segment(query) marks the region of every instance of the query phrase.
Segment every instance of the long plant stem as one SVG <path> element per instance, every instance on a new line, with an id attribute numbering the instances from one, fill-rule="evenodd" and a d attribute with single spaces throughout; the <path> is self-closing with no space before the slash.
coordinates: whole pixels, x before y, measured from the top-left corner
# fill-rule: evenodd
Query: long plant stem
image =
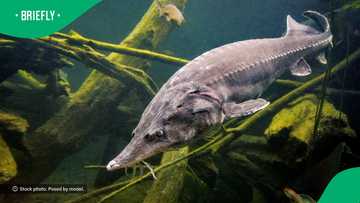
<path id="1" fill-rule="evenodd" d="M 358 96 L 360 95 L 360 91 L 353 90 L 349 90 L 332 88 L 328 87 L 327 90 L 327 95 L 332 96 L 338 96 L 342 97 L 346 95 L 349 96 Z M 305 83 L 297 81 L 289 80 L 279 79 L 275 81 L 275 84 L 283 87 L 294 88 L 300 87 L 300 86 L 304 84 Z M 310 91 L 313 92 L 317 92 L 315 93 L 321 92 L 321 88 L 319 87 L 316 88 Z"/>
<path id="2" fill-rule="evenodd" d="M 320 123 L 320 120 L 324 102 L 327 94 L 327 88 L 330 78 L 331 72 L 330 59 L 331 59 L 330 55 L 331 55 L 330 49 L 329 47 L 327 51 L 328 61 L 328 67 L 325 73 L 321 89 L 320 96 L 320 100 L 317 106 L 315 118 L 315 121 L 313 133 L 316 137 Z"/>
<path id="3" fill-rule="evenodd" d="M 341 119 L 343 108 L 344 99 L 345 89 L 344 91 L 345 86 L 345 82 L 347 74 L 347 72 L 345 69 L 343 75 L 342 87 L 342 91 L 340 101 L 340 110 L 342 111 L 339 111 L 339 119 Z M 346 26 L 346 61 L 347 65 L 349 63 L 348 58 L 349 58 L 350 46 L 350 41 L 349 26 L 348 24 L 344 25 Z"/>
<path id="4" fill-rule="evenodd" d="M 87 169 L 104 169 L 107 167 L 104 165 L 85 165 L 84 168 Z"/>
<path id="5" fill-rule="evenodd" d="M 179 65 L 183 65 L 189 62 L 189 60 L 155 52 L 148 50 L 129 47 L 122 45 L 118 45 L 106 42 L 86 38 L 72 31 L 72 35 L 68 35 L 63 33 L 56 33 L 53 35 L 54 37 L 63 38 L 83 45 L 87 45 L 95 49 L 103 50 L 104 51 L 108 51 L 134 56 L 146 59 L 149 59 L 166 63 L 174 64 Z"/>

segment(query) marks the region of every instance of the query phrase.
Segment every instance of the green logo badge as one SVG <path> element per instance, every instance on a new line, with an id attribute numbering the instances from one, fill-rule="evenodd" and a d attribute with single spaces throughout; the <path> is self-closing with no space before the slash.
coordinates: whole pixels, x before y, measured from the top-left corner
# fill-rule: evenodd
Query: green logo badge
<path id="1" fill-rule="evenodd" d="M 36 38 L 46 36 L 60 30 L 80 16 L 96 4 L 102 0 L 50 0 L 11 0 L 2 2 L 2 5 L 0 9 L 0 33 L 17 37 L 30 38 Z"/>

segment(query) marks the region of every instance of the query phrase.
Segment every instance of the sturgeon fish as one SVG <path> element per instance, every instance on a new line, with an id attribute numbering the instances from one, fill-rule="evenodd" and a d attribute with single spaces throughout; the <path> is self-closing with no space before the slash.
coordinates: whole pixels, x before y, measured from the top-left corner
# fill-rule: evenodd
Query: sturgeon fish
<path id="1" fill-rule="evenodd" d="M 162 87 L 145 109 L 137 126 L 133 131 L 130 143 L 108 164 L 106 169 L 110 171 L 131 166 L 153 155 L 167 150 L 175 146 L 186 144 L 202 135 L 205 130 L 212 126 L 223 123 L 226 119 L 250 115 L 266 107 L 270 103 L 260 96 L 268 86 L 289 69 L 294 76 L 305 76 L 311 74 L 311 68 L 303 57 L 309 55 L 317 54 L 332 44 L 332 36 L 327 18 L 318 12 L 312 11 L 305 11 L 304 16 L 313 20 L 321 27 L 321 31 L 314 28 L 297 22 L 288 14 L 287 19 L 287 31 L 281 38 L 254 39 L 230 43 L 206 52 L 191 61 L 176 72 Z M 326 58 L 322 56 L 320 61 L 324 62 Z"/>

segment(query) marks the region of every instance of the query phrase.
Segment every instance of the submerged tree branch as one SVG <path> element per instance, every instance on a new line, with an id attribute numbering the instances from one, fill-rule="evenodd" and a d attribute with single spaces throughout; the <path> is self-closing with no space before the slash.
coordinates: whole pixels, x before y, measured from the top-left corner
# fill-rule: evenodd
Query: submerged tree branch
<path id="1" fill-rule="evenodd" d="M 97 40 L 86 38 L 77 33 L 73 31 L 69 35 L 62 33 L 56 33 L 51 36 L 68 40 L 70 44 L 71 43 L 82 45 L 86 45 L 98 50 L 108 51 L 134 56 L 142 58 L 147 59 L 178 65 L 183 65 L 189 62 L 189 60 L 172 56 L 143 49 L 134 48 L 121 45 L 114 44 Z"/>
<path id="2" fill-rule="evenodd" d="M 359 96 L 360 94 L 360 92 L 359 91 L 351 90 L 344 90 L 333 88 L 327 88 L 327 95 L 341 96 L 343 94 L 353 96 Z M 278 85 L 279 85 L 292 88 L 296 88 L 299 87 L 305 83 L 296 81 L 291 80 L 287 80 L 279 79 L 274 82 Z M 313 91 L 318 92 L 319 92 L 322 90 L 318 87 L 313 90 Z"/>
<path id="3" fill-rule="evenodd" d="M 49 37 L 39 39 L 0 39 L 0 48 L 3 48 L 9 51 L 15 52 L 22 47 L 31 47 L 32 51 L 36 53 L 37 52 L 40 58 L 36 61 L 44 61 L 45 65 L 43 66 L 49 66 L 47 72 L 50 72 L 54 67 L 45 62 L 49 59 L 41 58 L 43 52 L 56 57 L 50 58 L 52 62 L 56 58 L 59 64 L 54 68 L 60 68 L 65 65 L 70 65 L 72 62 L 67 61 L 65 57 L 71 58 L 84 64 L 89 68 L 93 68 L 103 73 L 104 74 L 119 80 L 122 80 L 127 77 L 133 79 L 144 86 L 147 91 L 153 96 L 157 90 L 157 86 L 150 76 L 142 70 L 137 68 L 122 64 L 117 63 L 108 59 L 105 55 L 86 45 L 81 47 L 72 45 L 65 40 Z M 19 64 L 18 69 L 22 68 Z M 32 65 L 30 62 L 28 66 Z M 27 64 L 20 64 L 24 66 Z"/>

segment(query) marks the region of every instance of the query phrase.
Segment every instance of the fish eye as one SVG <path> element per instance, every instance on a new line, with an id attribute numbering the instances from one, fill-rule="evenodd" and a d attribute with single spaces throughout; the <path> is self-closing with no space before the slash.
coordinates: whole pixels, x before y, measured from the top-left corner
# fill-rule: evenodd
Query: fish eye
<path id="1" fill-rule="evenodd" d="M 156 131 L 155 136 L 159 138 L 161 138 L 165 136 L 165 132 L 162 130 L 158 130 L 160 131 Z"/>
<path id="2" fill-rule="evenodd" d="M 193 111 L 190 113 L 194 116 L 198 114 L 204 113 L 208 113 L 209 111 L 206 109 L 199 109 L 201 110 Z"/>

